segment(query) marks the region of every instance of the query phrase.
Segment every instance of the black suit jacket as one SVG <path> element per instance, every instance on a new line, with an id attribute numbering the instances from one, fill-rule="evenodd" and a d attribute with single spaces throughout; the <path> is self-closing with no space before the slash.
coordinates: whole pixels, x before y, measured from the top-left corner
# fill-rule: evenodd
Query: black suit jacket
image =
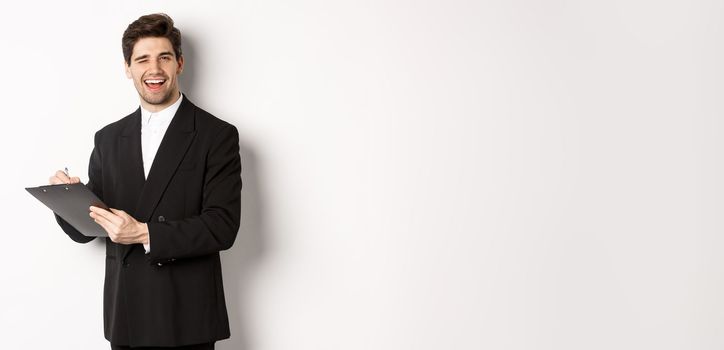
<path id="1" fill-rule="evenodd" d="M 219 251 L 231 248 L 240 225 L 241 168 L 237 130 L 234 126 L 217 118 L 197 107 L 185 97 L 170 124 L 157 153 L 147 179 L 144 179 L 141 149 L 141 108 L 126 117 L 101 129 L 95 136 L 95 145 L 90 159 L 88 187 L 111 207 L 124 210 L 139 221 L 148 223 L 151 251 L 147 255 L 141 244 L 119 245 L 106 238 L 106 251 L 104 297 L 104 328 L 106 337 L 112 344 L 136 346 L 177 346 L 202 343 L 228 338 L 230 333 L 224 295 Z M 57 216 L 61 228 L 75 241 L 85 243 L 94 238 L 84 236 Z"/>

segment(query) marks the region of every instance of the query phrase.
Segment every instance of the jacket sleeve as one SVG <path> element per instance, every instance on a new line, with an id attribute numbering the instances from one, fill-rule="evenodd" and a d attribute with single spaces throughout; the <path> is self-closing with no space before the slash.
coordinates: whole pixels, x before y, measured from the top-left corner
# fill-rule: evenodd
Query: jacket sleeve
<path id="1" fill-rule="evenodd" d="M 88 171 L 89 177 L 89 182 L 85 185 L 102 200 L 103 198 L 102 187 L 101 183 L 102 179 L 101 157 L 99 145 L 99 132 L 97 132 L 94 139 L 94 148 L 91 154 Z M 55 213 L 56 220 L 64 232 L 74 241 L 80 243 L 87 243 L 96 238 L 87 236 L 82 234 Z"/>
<path id="2" fill-rule="evenodd" d="M 173 261 L 179 258 L 186 258 L 206 255 L 229 249 L 233 244 L 240 226 L 241 192 L 242 185 L 241 174 L 241 162 L 239 152 L 239 139 L 237 130 L 233 125 L 229 125 L 216 136 L 214 143 L 209 150 L 204 177 L 201 211 L 199 215 L 175 221 L 155 222 L 147 222 L 150 238 L 150 252 L 148 256 L 152 263 Z"/>

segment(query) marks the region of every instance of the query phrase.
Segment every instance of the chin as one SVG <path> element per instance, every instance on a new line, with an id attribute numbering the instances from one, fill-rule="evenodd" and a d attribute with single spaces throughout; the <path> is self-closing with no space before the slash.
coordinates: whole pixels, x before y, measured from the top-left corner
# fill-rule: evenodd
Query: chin
<path id="1" fill-rule="evenodd" d="M 167 94 L 159 95 L 141 95 L 145 102 L 146 102 L 153 105 L 158 105 L 166 103 L 170 101 L 171 99 L 171 93 L 165 93 Z"/>

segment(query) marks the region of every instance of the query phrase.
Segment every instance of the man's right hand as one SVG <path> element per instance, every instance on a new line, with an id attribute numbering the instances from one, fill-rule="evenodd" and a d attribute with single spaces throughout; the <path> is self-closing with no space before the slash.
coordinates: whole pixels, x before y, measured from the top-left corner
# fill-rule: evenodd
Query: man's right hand
<path id="1" fill-rule="evenodd" d="M 80 178 L 78 177 L 69 177 L 64 171 L 60 170 L 58 170 L 54 175 L 49 178 L 49 182 L 51 185 L 66 184 L 71 184 L 80 183 Z"/>

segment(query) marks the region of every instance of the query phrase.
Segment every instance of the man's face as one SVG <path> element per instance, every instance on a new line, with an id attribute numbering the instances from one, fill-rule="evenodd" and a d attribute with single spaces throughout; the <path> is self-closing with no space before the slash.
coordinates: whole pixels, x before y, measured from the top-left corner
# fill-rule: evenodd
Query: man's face
<path id="1" fill-rule="evenodd" d="M 126 74 L 128 78 L 132 79 L 141 99 L 142 106 L 153 112 L 161 110 L 175 102 L 179 94 L 178 81 L 178 75 L 183 71 L 183 57 L 176 57 L 171 43 L 167 38 L 151 37 L 138 39 L 133 48 L 130 64 L 126 64 Z"/>

